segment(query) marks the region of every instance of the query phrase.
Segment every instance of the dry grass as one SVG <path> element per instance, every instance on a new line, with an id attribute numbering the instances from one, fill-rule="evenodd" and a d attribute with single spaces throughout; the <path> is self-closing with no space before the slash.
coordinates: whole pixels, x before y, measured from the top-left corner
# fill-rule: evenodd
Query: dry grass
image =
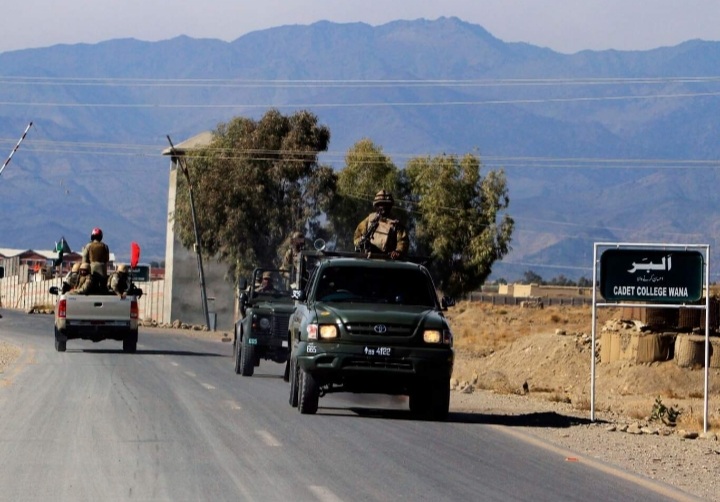
<path id="1" fill-rule="evenodd" d="M 458 306 L 448 311 L 447 316 L 454 334 L 456 352 L 454 377 L 463 380 L 478 379 L 474 387 L 504 394 L 522 394 L 523 383 L 528 382 L 529 396 L 558 403 L 567 403 L 570 399 L 574 409 L 590 411 L 588 365 L 591 347 L 588 338 L 592 330 L 592 308 L 588 306 L 555 306 L 542 309 L 505 305 L 494 305 L 477 302 L 460 302 Z M 644 420 L 651 415 L 656 397 L 661 397 L 668 407 L 685 408 L 678 418 L 679 427 L 691 430 L 702 430 L 702 385 L 697 382 L 702 372 L 679 368 L 670 362 L 648 365 L 636 365 L 629 361 L 602 363 L 597 368 L 596 384 L 607 411 L 622 414 L 636 420 Z M 597 309 L 597 343 L 602 343 L 601 331 L 607 320 L 619 318 L 619 308 Z M 711 409 L 710 428 L 720 429 L 720 411 Z M 711 396 L 720 394 L 720 385 L 710 385 Z M 711 382 L 720 381 L 720 373 L 715 370 L 718 378 L 712 377 Z"/>

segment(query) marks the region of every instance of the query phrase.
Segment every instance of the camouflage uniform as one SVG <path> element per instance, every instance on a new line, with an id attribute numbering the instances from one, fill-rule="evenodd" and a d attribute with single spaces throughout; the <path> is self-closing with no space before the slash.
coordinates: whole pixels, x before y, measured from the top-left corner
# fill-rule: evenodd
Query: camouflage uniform
<path id="1" fill-rule="evenodd" d="M 108 289 L 114 293 L 125 299 L 127 292 L 130 288 L 130 280 L 127 271 L 127 267 L 123 264 L 119 264 L 115 272 L 108 278 L 107 285 Z"/>
<path id="2" fill-rule="evenodd" d="M 107 267 L 110 257 L 109 247 L 101 241 L 93 240 L 84 247 L 82 253 L 83 259 L 83 263 L 89 263 L 93 275 L 98 274 L 104 277 L 107 277 Z"/>
<path id="3" fill-rule="evenodd" d="M 305 238 L 303 234 L 299 232 L 294 232 L 291 237 L 290 245 L 284 255 L 280 269 L 284 271 L 291 271 L 297 264 L 300 252 L 304 248 L 305 242 Z"/>
<path id="4" fill-rule="evenodd" d="M 63 280 L 62 289 L 62 293 L 65 293 L 73 289 L 77 286 L 80 276 L 79 271 L 80 263 L 75 263 L 72 267 L 71 271 L 68 272 Z"/>
<path id="5" fill-rule="evenodd" d="M 390 212 L 393 206 L 393 196 L 388 192 L 381 190 L 374 198 L 373 205 L 376 210 L 359 223 L 355 231 L 353 240 L 356 249 L 360 247 L 361 241 L 371 224 L 377 222 L 377 227 L 369 239 L 370 252 L 388 254 L 392 259 L 403 258 L 409 250 L 409 237 L 403 224 L 398 220 L 390 218 Z"/>
<path id="6" fill-rule="evenodd" d="M 68 293 L 73 294 L 83 294 L 88 295 L 97 293 L 97 288 L 95 286 L 95 281 L 92 280 L 92 276 L 90 274 L 90 266 L 87 262 L 80 265 L 79 270 L 78 280 L 76 286 Z M 87 273 L 83 275 L 82 271 L 87 271 Z"/>
<path id="7" fill-rule="evenodd" d="M 91 276 L 94 283 L 93 288 L 95 291 L 102 292 L 106 288 L 107 276 L 107 265 L 110 259 L 110 253 L 109 248 L 106 244 L 102 242 L 103 237 L 103 233 L 101 229 L 96 227 L 92 230 L 90 238 L 91 242 L 86 245 L 82 251 L 82 262 L 90 265 Z"/>

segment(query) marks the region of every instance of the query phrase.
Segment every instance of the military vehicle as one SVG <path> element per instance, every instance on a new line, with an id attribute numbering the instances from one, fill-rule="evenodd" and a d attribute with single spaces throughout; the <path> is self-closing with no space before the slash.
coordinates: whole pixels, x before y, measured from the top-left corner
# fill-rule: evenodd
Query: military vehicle
<path id="1" fill-rule="evenodd" d="M 315 251 L 303 251 L 300 256 L 299 271 L 293 296 L 297 301 L 289 326 L 290 359 L 289 364 L 290 404 L 304 414 L 314 414 L 318 411 L 320 397 L 333 392 L 374 393 L 409 396 L 409 409 L 419 417 L 442 420 L 448 416 L 450 393 L 449 383 L 454 363 L 453 336 L 443 311 L 455 303 L 449 297 L 439 301 L 433 281 L 424 265 L 407 261 L 396 261 L 358 253 Z"/>
<path id="2" fill-rule="evenodd" d="M 288 272 L 280 270 L 255 268 L 250 284 L 244 279 L 240 280 L 238 286 L 238 318 L 235 323 L 234 334 L 234 373 L 251 377 L 262 359 L 269 360 L 279 363 L 287 363 L 289 350 L 287 337 L 289 317 L 294 308 L 294 301 L 291 297 L 290 277 Z"/>

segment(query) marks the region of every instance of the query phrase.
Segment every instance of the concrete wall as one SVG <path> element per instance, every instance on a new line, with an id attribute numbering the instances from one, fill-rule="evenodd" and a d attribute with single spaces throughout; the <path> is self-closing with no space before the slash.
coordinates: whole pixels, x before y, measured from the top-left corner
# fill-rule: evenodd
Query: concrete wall
<path id="1" fill-rule="evenodd" d="M 204 314 L 197 257 L 194 251 L 185 249 L 175 235 L 173 221 L 176 197 L 178 171 L 176 162 L 172 162 L 169 181 L 167 234 L 166 241 L 164 309 L 164 322 L 172 322 L 178 320 L 189 324 L 206 325 Z M 232 331 L 234 323 L 234 282 L 226 276 L 228 266 L 204 255 L 203 260 L 206 293 L 208 300 L 208 311 L 217 313 L 216 329 L 222 331 Z"/>

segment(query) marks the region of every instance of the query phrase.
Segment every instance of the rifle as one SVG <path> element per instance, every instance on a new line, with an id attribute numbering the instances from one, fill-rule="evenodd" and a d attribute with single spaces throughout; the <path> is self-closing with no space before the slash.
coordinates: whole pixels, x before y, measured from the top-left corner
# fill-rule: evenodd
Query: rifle
<path id="1" fill-rule="evenodd" d="M 355 248 L 355 252 L 371 252 L 371 241 L 374 234 L 377 229 L 382 215 L 380 211 L 377 211 L 373 219 L 369 222 L 366 230 L 358 243 Z"/>

